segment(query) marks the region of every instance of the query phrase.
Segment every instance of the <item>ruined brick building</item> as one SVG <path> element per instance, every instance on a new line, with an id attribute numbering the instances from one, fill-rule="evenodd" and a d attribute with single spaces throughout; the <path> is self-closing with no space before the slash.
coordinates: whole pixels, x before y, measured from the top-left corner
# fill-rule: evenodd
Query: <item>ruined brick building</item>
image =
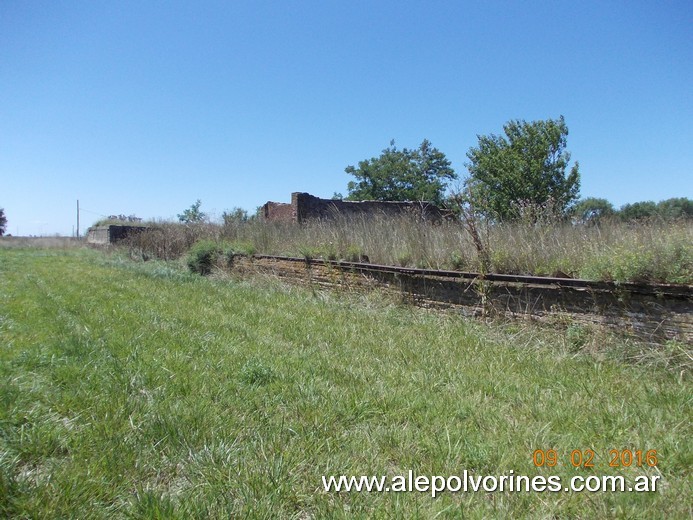
<path id="1" fill-rule="evenodd" d="M 448 212 L 439 208 L 431 203 L 423 202 L 348 201 L 318 198 L 307 193 L 294 192 L 291 196 L 291 203 L 284 203 L 268 201 L 261 209 L 261 216 L 268 221 L 301 223 L 313 219 L 331 219 L 341 216 L 351 217 L 356 216 L 396 216 L 404 214 L 412 214 L 418 216 L 424 220 L 440 221 L 448 217 Z"/>

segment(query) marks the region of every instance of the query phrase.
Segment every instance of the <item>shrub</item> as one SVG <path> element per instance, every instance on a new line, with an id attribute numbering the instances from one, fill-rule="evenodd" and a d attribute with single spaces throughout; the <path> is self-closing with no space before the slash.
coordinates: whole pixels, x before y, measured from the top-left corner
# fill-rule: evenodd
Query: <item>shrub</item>
<path id="1" fill-rule="evenodd" d="M 368 258 L 360 247 L 355 245 L 351 245 L 347 247 L 346 252 L 344 259 L 349 262 L 361 262 L 368 261 Z"/>
<path id="2" fill-rule="evenodd" d="M 396 260 L 397 264 L 401 267 L 409 267 L 412 262 L 412 256 L 409 252 L 405 251 L 403 251 L 398 254 L 397 255 Z"/>
<path id="3" fill-rule="evenodd" d="M 298 248 L 298 251 L 301 257 L 308 261 L 322 257 L 322 250 L 318 247 L 303 245 Z"/>
<path id="4" fill-rule="evenodd" d="M 471 264 L 471 261 L 466 257 L 464 253 L 456 251 L 452 251 L 451 258 L 449 263 L 451 268 L 454 270 L 463 271 Z"/>
<path id="5" fill-rule="evenodd" d="M 191 271 L 202 275 L 206 275 L 210 273 L 213 265 L 217 257 L 222 254 L 222 250 L 219 244 L 211 240 L 200 240 L 194 244 L 188 253 L 187 260 L 187 265 Z"/>

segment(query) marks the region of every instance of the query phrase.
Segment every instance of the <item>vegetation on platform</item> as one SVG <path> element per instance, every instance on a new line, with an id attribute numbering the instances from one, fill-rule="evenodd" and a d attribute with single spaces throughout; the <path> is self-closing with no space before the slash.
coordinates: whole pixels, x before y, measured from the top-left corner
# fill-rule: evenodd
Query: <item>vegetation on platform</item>
<path id="1" fill-rule="evenodd" d="M 369 259 L 370 263 L 439 269 L 547 276 L 559 275 L 593 280 L 674 283 L 693 284 L 693 219 L 669 221 L 658 219 L 629 223 L 608 219 L 596 225 L 525 221 L 494 225 L 481 223 L 476 226 L 482 251 L 463 223 L 457 220 L 435 224 L 421 221 L 408 215 L 397 218 L 360 217 L 308 222 L 300 226 L 290 223 L 267 222 L 257 219 L 225 219 L 224 224 L 201 223 L 194 225 L 160 223 L 133 238 L 128 244 L 134 255 L 172 260 L 184 256 L 197 240 L 210 240 L 250 252 L 339 260 Z"/>

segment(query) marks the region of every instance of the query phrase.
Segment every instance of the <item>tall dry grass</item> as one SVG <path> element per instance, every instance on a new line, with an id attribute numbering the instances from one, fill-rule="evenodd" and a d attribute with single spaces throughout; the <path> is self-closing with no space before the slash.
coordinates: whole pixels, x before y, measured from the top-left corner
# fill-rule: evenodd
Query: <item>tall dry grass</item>
<path id="1" fill-rule="evenodd" d="M 199 238 L 227 242 L 238 251 L 351 261 L 366 259 L 372 263 L 438 269 L 453 269 L 478 272 L 483 268 L 479 252 L 467 230 L 459 221 L 444 222 L 437 225 L 420 221 L 412 216 L 403 215 L 399 217 L 343 217 L 330 220 L 315 220 L 302 225 L 255 220 L 227 222 L 223 225 L 207 224 L 191 226 L 169 223 L 158 223 L 149 231 L 132 238 L 129 246 L 142 254 L 168 259 L 181 257 Z M 549 224 L 514 223 L 510 224 L 480 224 L 478 228 L 480 237 L 489 259 L 488 272 L 535 275 L 553 275 L 600 280 L 629 281 L 653 281 L 667 283 L 693 283 L 693 221 L 658 221 L 631 224 L 615 221 L 602 223 L 598 226 L 573 225 L 569 223 Z"/>
<path id="2" fill-rule="evenodd" d="M 131 256 L 145 259 L 154 258 L 166 260 L 175 260 L 186 254 L 197 241 L 206 239 L 219 240 L 221 232 L 221 226 L 210 223 L 204 223 L 184 224 L 166 221 L 147 222 L 147 229 L 141 232 L 133 234 L 123 241 L 123 245 L 129 249 Z"/>

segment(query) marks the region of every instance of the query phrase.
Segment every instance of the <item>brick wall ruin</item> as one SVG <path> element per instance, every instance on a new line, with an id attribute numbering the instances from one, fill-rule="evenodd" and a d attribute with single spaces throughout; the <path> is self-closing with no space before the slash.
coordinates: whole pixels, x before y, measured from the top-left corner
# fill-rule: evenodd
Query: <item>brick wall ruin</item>
<path id="1" fill-rule="evenodd" d="M 306 193 L 294 192 L 291 197 L 291 203 L 280 203 L 269 201 L 262 208 L 261 213 L 264 219 L 268 221 L 300 223 L 311 219 L 332 219 L 338 216 L 395 216 L 405 214 L 411 214 L 416 215 L 426 220 L 439 221 L 447 217 L 447 212 L 430 203 L 422 202 L 347 201 L 341 200 L 323 199 Z"/>

